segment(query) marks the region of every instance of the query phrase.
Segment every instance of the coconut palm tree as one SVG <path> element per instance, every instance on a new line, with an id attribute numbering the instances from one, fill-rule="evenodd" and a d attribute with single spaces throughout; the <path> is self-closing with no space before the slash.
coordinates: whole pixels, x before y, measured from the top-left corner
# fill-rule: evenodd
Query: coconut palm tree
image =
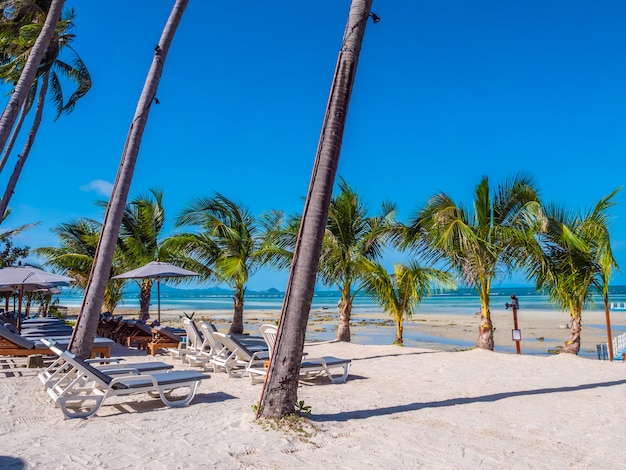
<path id="1" fill-rule="evenodd" d="M 78 54 L 70 45 L 74 37 L 71 31 L 74 25 L 74 11 L 70 10 L 58 23 L 57 29 L 46 51 L 30 90 L 29 97 L 25 102 L 19 120 L 9 144 L 4 153 L 0 167 L 4 167 L 23 121 L 35 99 L 37 103 L 35 115 L 29 134 L 23 149 L 19 156 L 0 203 L 0 214 L 7 208 L 33 144 L 41 122 L 45 100 L 49 88 L 57 113 L 56 120 L 61 114 L 72 112 L 77 101 L 85 95 L 91 87 L 91 80 L 88 70 Z M 18 36 L 0 35 L 1 52 L 6 60 L 0 67 L 0 80 L 13 84 L 18 83 L 38 36 L 50 5 L 49 1 L 38 0 L 34 1 L 9 2 L 22 7 L 14 10 L 12 22 L 18 23 Z M 61 77 L 73 82 L 76 88 L 67 100 L 64 100 Z M 70 52 L 71 62 L 60 59 L 63 50 Z M 13 31 L 15 27 L 6 29 Z"/>
<path id="2" fill-rule="evenodd" d="M 0 149 L 4 149 L 19 112 L 23 106 L 31 89 L 43 58 L 54 36 L 65 0 L 51 0 L 46 11 L 45 22 L 36 39 L 13 91 L 4 111 L 0 117 Z M 30 0 L 3 1 L 0 5 L 2 27 L 13 22 L 22 5 L 33 4 Z M 2 52 L 0 59 L 5 62 L 13 55 Z M 12 30 L 6 30 L 10 36 Z"/>
<path id="3" fill-rule="evenodd" d="M 257 417 L 280 418 L 292 412 L 297 401 L 298 378 L 309 313 L 313 296 L 320 256 L 340 153 L 345 123 L 366 24 L 369 16 L 372 0 L 352 0 L 347 23 L 331 89 L 315 161 L 314 168 L 306 199 L 303 215 L 278 328 L 277 339 L 257 412 Z"/>
<path id="4" fill-rule="evenodd" d="M 183 233 L 172 236 L 165 244 L 172 253 L 172 259 L 182 266 L 199 274 L 201 280 L 227 284 L 233 291 L 234 314 L 229 333 L 242 334 L 244 329 L 243 319 L 246 285 L 251 275 L 268 263 L 270 249 L 269 242 L 279 229 L 282 218 L 280 213 L 273 212 L 258 219 L 253 216 L 246 207 L 225 197 L 217 192 L 212 198 L 200 198 L 183 210 L 177 218 L 177 227 L 191 227 L 197 230 L 192 233 Z"/>
<path id="5" fill-rule="evenodd" d="M 456 203 L 446 193 L 439 193 L 430 198 L 415 220 L 410 225 L 403 245 L 423 250 L 427 259 L 433 262 L 444 261 L 453 269 L 464 284 L 477 289 L 481 305 L 481 321 L 476 347 L 494 350 L 493 328 L 489 306 L 491 283 L 502 274 L 516 266 L 520 247 L 526 239 L 540 209 L 537 193 L 530 178 L 518 175 L 498 186 L 492 195 L 487 177 L 483 177 L 474 190 L 473 210 L 468 210 L 462 205 Z"/>
<path id="6" fill-rule="evenodd" d="M 79 316 L 69 348 L 80 357 L 89 357 L 98 324 L 105 289 L 109 279 L 120 228 L 132 179 L 141 141 L 151 106 L 155 98 L 158 85 L 168 51 L 189 0 L 176 0 L 161 37 L 154 51 L 154 57 L 139 100 L 127 137 L 115 182 L 102 227 L 102 231 L 94 259 L 94 263 Z"/>
<path id="7" fill-rule="evenodd" d="M 101 230 L 101 224 L 90 219 L 82 218 L 72 223 L 64 223 L 52 229 L 59 241 L 60 247 L 40 247 L 33 251 L 47 260 L 45 264 L 54 267 L 64 274 L 75 279 L 75 285 L 83 289 L 87 286 Z M 123 290 L 123 281 L 110 279 L 107 284 L 103 298 L 103 304 L 108 311 L 113 312 L 122 298 Z M 124 269 L 120 259 L 120 251 L 118 248 L 111 272 L 111 276 L 122 273 Z"/>
<path id="8" fill-rule="evenodd" d="M 576 213 L 554 204 L 545 206 L 541 226 L 527 252 L 526 264 L 528 277 L 536 282 L 537 289 L 547 293 L 551 301 L 564 310 L 569 312 L 571 321 L 570 336 L 561 350 L 566 353 L 578 354 L 580 347 L 582 312 L 591 302 L 593 291 L 603 292 L 608 284 L 608 276 L 612 267 L 617 267 L 611 251 L 608 225 L 608 210 L 615 205 L 612 199 L 619 189 L 602 199 L 590 210 L 583 214 Z"/>
<path id="9" fill-rule="evenodd" d="M 167 261 L 169 257 L 167 250 L 160 239 L 165 220 L 165 211 L 163 205 L 163 192 L 151 189 L 148 194 L 139 196 L 134 199 L 126 205 L 120 228 L 119 237 L 120 256 L 124 270 L 131 270 L 142 266 L 152 261 Z M 149 319 L 149 310 L 152 285 L 156 280 L 145 278 L 136 281 L 140 289 L 139 297 L 140 303 L 140 318 L 144 320 Z"/>
<path id="10" fill-rule="evenodd" d="M 403 322 L 405 318 L 411 318 L 414 310 L 424 298 L 429 295 L 432 289 L 437 287 L 446 288 L 455 288 L 455 282 L 450 274 L 434 268 L 422 267 L 415 261 L 411 261 L 407 264 L 395 263 L 393 273 L 389 274 L 384 266 L 380 263 L 367 262 L 369 272 L 364 278 L 365 291 L 375 300 L 384 311 L 393 316 L 396 326 L 396 336 L 392 344 L 403 346 Z"/>
<path id="11" fill-rule="evenodd" d="M 337 285 L 341 294 L 339 305 L 340 321 L 336 336 L 339 341 L 350 341 L 350 322 L 353 302 L 356 295 L 362 290 L 365 278 L 369 273 L 370 262 L 380 259 L 385 245 L 385 238 L 395 215 L 395 205 L 383 203 L 381 213 L 375 216 L 367 216 L 367 209 L 355 191 L 351 189 L 344 179 L 339 180 L 339 193 L 331 202 L 328 214 L 328 222 L 321 249 L 318 277 L 327 286 Z"/>

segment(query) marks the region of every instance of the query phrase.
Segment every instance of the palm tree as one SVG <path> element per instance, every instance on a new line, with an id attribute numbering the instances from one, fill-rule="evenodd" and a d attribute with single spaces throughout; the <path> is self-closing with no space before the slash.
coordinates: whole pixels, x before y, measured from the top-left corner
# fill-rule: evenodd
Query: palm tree
<path id="1" fill-rule="evenodd" d="M 537 289 L 547 293 L 551 301 L 564 310 L 569 312 L 571 321 L 570 336 L 562 350 L 566 353 L 578 354 L 580 346 L 582 310 L 591 303 L 593 290 L 604 292 L 608 285 L 608 276 L 612 267 L 618 267 L 611 253 L 607 211 L 615 204 L 611 201 L 619 189 L 599 201 L 590 211 L 581 215 L 555 205 L 544 206 L 544 216 L 541 227 L 530 245 L 526 260 L 527 276 L 536 282 Z"/>
<path id="2" fill-rule="evenodd" d="M 318 274 L 321 281 L 327 286 L 336 285 L 342 294 L 339 304 L 340 321 L 336 336 L 339 341 L 350 342 L 350 323 L 352 307 L 355 296 L 361 291 L 365 277 L 369 271 L 370 261 L 375 261 L 379 259 L 385 246 L 384 242 L 395 213 L 395 208 L 392 204 L 384 203 L 380 215 L 368 217 L 366 208 L 357 195 L 342 178 L 339 183 L 339 193 L 331 202 L 329 209 L 328 222 L 322 245 Z"/>
<path id="3" fill-rule="evenodd" d="M 245 207 L 216 192 L 214 198 L 202 198 L 195 201 L 177 217 L 177 227 L 195 227 L 197 232 L 174 235 L 167 240 L 166 245 L 173 253 L 172 257 L 179 264 L 186 268 L 199 273 L 200 279 L 227 284 L 233 291 L 234 314 L 229 333 L 242 334 L 244 329 L 243 319 L 246 285 L 251 275 L 269 262 L 270 252 L 269 241 L 279 228 L 282 218 L 279 213 L 274 212 L 257 220 Z"/>
<path id="4" fill-rule="evenodd" d="M 163 205 L 163 192 L 151 189 L 148 194 L 137 197 L 126 205 L 120 228 L 119 237 L 120 254 L 124 270 L 132 270 L 153 261 L 167 261 L 169 256 L 165 247 L 159 240 L 165 220 L 165 211 Z M 149 319 L 149 310 L 151 295 L 151 289 L 155 279 L 145 278 L 136 281 L 140 288 L 139 298 L 140 302 L 140 318 L 144 320 Z"/>
<path id="5" fill-rule="evenodd" d="M 69 347 L 74 353 L 81 357 L 89 357 L 98 324 L 105 289 L 109 279 L 116 245 L 142 137 L 146 124 L 151 105 L 155 98 L 158 85 L 168 51 L 189 0 L 176 0 L 159 42 L 155 48 L 152 64 L 136 109 L 135 115 L 131 124 L 118 170 L 117 176 L 106 213 L 99 242 L 94 259 L 94 263 L 87 287 L 81 310 Z"/>
<path id="6" fill-rule="evenodd" d="M 59 238 L 60 247 L 41 247 L 33 251 L 47 260 L 45 264 L 54 267 L 64 274 L 75 279 L 75 284 L 82 289 L 86 288 L 92 267 L 101 229 L 101 224 L 90 219 L 82 218 L 74 222 L 62 224 L 52 230 Z M 108 311 L 113 312 L 122 298 L 123 290 L 123 281 L 110 279 L 104 292 L 103 303 Z M 120 261 L 121 253 L 118 248 L 111 272 L 111 276 L 122 273 L 124 269 Z"/>
<path id="7" fill-rule="evenodd" d="M 51 0 L 48 8 L 43 27 L 38 35 L 9 100 L 0 118 L 0 149 L 4 149 L 17 117 L 19 111 L 23 106 L 31 89 L 44 55 L 56 31 L 57 25 L 63 8 L 64 0 Z M 0 3 L 0 8 L 3 31 L 6 23 L 11 23 L 22 5 L 27 5 L 33 3 L 29 0 L 15 0 Z M 2 51 L 0 58 L 4 61 L 8 60 L 11 56 Z"/>
<path id="8" fill-rule="evenodd" d="M 394 263 L 394 272 L 390 275 L 381 263 L 366 262 L 369 266 L 368 274 L 364 280 L 365 290 L 384 310 L 394 317 L 396 328 L 396 336 L 392 344 L 403 346 L 403 320 L 412 316 L 414 310 L 425 297 L 430 294 L 432 287 L 454 288 L 455 284 L 451 275 L 438 269 L 423 267 L 414 261 L 407 264 L 399 263 Z"/>
<path id="9" fill-rule="evenodd" d="M 296 245 L 277 333 L 277 339 L 257 412 L 257 417 L 280 418 L 292 412 L 297 401 L 298 378 L 310 308 L 313 296 L 320 256 L 340 153 L 345 123 L 366 24 L 370 11 L 372 0 L 352 0 L 347 25 L 337 63 L 323 124 L 312 176 L 305 204 L 300 231 Z"/>
<path id="10" fill-rule="evenodd" d="M 0 214 L 5 211 L 14 192 L 22 170 L 33 144 L 40 125 L 46 96 L 49 86 L 57 113 L 55 120 L 62 114 L 72 112 L 77 101 L 85 95 L 91 87 L 91 79 L 86 67 L 80 57 L 70 45 L 74 37 L 70 32 L 73 27 L 74 11 L 72 10 L 59 21 L 56 32 L 46 51 L 30 90 L 29 97 L 24 103 L 21 115 L 10 142 L 4 153 L 0 166 L 4 167 L 25 117 L 37 97 L 37 105 L 34 120 L 24 147 L 17 161 L 0 203 Z M 31 53 L 44 19 L 50 6 L 49 2 L 44 0 L 22 2 L 13 2 L 23 8 L 14 10 L 12 22 L 17 23 L 18 36 L 2 35 L 2 54 L 6 60 L 0 67 L 0 80 L 14 84 L 18 83 L 26 62 Z M 76 89 L 65 102 L 60 78 L 61 75 L 75 83 Z M 60 55 L 65 50 L 71 51 L 72 63 L 60 59 Z M 17 28 L 6 27 L 11 32 Z M 41 80 L 41 85 L 37 96 L 37 89 Z"/>
<path id="11" fill-rule="evenodd" d="M 526 239 L 540 209 L 537 193 L 530 178 L 518 175 L 498 186 L 492 196 L 487 177 L 483 177 L 474 192 L 473 211 L 466 210 L 462 205 L 458 205 L 445 193 L 434 194 L 420 212 L 418 218 L 410 225 L 404 245 L 422 249 L 431 261 L 446 261 L 466 286 L 476 287 L 481 303 L 481 319 L 477 347 L 494 350 L 493 329 L 490 312 L 490 291 L 492 283 L 499 275 L 516 266 L 520 248 Z"/>

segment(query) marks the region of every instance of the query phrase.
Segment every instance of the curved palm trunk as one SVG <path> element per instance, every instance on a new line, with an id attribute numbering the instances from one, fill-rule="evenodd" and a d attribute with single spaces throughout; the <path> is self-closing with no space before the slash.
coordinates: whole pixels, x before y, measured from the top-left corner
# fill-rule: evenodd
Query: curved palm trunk
<path id="1" fill-rule="evenodd" d="M 41 89 L 38 96 L 37 107 L 33 123 L 24 147 L 6 187 L 2 200 L 0 200 L 0 214 L 5 214 L 12 196 L 14 192 L 22 170 L 31 150 L 33 144 L 41 122 L 45 102 L 45 98 L 48 86 L 49 73 L 45 73 L 42 77 Z"/>
<path id="2" fill-rule="evenodd" d="M 174 6 L 155 51 L 152 63 L 138 103 L 135 115 L 131 124 L 111 196 L 107 209 L 92 268 L 79 317 L 70 342 L 70 350 L 82 358 L 90 355 L 102 307 L 105 289 L 110 276 L 113 257 L 123 216 L 142 137 L 147 121 L 151 105 L 154 100 L 168 50 L 189 0 L 177 0 Z"/>
<path id="3" fill-rule="evenodd" d="M 581 333 L 581 323 L 582 325 L 581 310 L 576 310 L 571 317 L 572 318 L 571 322 L 570 337 L 565 343 L 565 345 L 561 352 L 565 353 L 569 353 L 577 355 L 580 349 Z"/>
<path id="4" fill-rule="evenodd" d="M 26 103 L 22 107 L 20 113 L 19 118 L 14 128 L 1 160 L 0 163 L 0 173 L 2 173 L 10 155 L 13 149 L 16 139 L 20 132 L 26 116 L 27 114 L 27 108 Z"/>
<path id="5" fill-rule="evenodd" d="M 342 292 L 339 311 L 340 317 L 336 337 L 337 341 L 350 342 L 351 339 L 350 324 L 352 305 L 352 298 L 350 294 L 350 288 L 348 285 L 347 291 L 345 288 Z"/>
<path id="6" fill-rule="evenodd" d="M 140 309 L 139 316 L 140 320 L 145 321 L 151 317 L 149 312 L 151 296 L 152 281 L 149 279 L 143 279 L 140 284 L 140 294 L 139 292 Z"/>
<path id="7" fill-rule="evenodd" d="M 481 320 L 479 328 L 479 336 L 476 345 L 478 348 L 492 350 L 494 349 L 493 326 L 490 314 L 489 301 L 489 297 L 481 291 L 480 295 L 481 301 Z"/>
<path id="8" fill-rule="evenodd" d="M 605 318 L 607 333 L 607 342 L 609 358 L 610 362 L 614 360 L 614 355 L 612 335 L 611 329 L 610 312 L 609 299 L 608 295 L 608 291 L 606 288 L 603 293 L 603 299 L 605 310 Z"/>
<path id="9" fill-rule="evenodd" d="M 402 316 L 396 317 L 396 337 L 393 343 L 395 345 L 403 346 L 403 314 Z"/>
<path id="10" fill-rule="evenodd" d="M 9 101 L 0 117 L 0 149 L 4 149 L 6 145 L 8 138 L 17 118 L 17 114 L 24 104 L 35 79 L 39 65 L 48 46 L 53 36 L 63 8 L 64 0 L 52 0 L 46 18 L 44 25 L 32 49 L 22 72 Z"/>
<path id="11" fill-rule="evenodd" d="M 231 334 L 242 334 L 244 329 L 243 319 L 244 303 L 244 296 L 245 290 L 242 288 L 237 288 L 233 298 L 234 309 L 233 320 L 230 327 L 229 332 Z"/>
<path id="12" fill-rule="evenodd" d="M 303 214 L 298 240 L 296 245 L 277 333 L 276 343 L 258 408 L 257 417 L 279 418 L 293 412 L 297 397 L 298 379 L 308 319 L 313 296 L 324 233 L 327 225 L 334 181 L 338 164 L 349 102 L 356 72 L 359 54 L 372 0 L 352 0 L 347 26 L 338 60 L 317 152 L 315 163 Z"/>

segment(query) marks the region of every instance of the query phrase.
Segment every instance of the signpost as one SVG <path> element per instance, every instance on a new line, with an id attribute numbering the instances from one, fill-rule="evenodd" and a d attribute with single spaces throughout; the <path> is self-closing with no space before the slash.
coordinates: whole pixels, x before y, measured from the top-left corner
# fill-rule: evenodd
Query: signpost
<path id="1" fill-rule="evenodd" d="M 506 303 L 506 310 L 511 306 L 513 313 L 514 328 L 512 331 L 512 340 L 515 341 L 516 347 L 516 351 L 518 355 L 521 354 L 520 345 L 521 339 L 521 331 L 518 327 L 517 316 L 517 311 L 519 307 L 519 303 L 517 298 L 513 293 L 511 296 L 511 303 Z"/>

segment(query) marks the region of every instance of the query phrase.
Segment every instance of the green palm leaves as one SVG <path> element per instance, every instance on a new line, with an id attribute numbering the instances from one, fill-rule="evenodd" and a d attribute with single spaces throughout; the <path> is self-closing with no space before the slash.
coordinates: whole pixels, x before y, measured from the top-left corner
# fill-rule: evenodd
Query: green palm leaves
<path id="1" fill-rule="evenodd" d="M 493 349 L 493 328 L 489 309 L 490 291 L 494 279 L 517 266 L 520 253 L 540 211 L 540 206 L 537 193 L 530 178 L 519 175 L 499 185 L 492 193 L 486 176 L 475 188 L 471 211 L 457 204 L 445 193 L 436 194 L 427 203 L 407 230 L 403 245 L 420 249 L 426 258 L 433 262 L 442 262 L 449 265 L 464 284 L 477 289 L 481 302 L 481 322 L 477 347 Z"/>
<path id="2" fill-rule="evenodd" d="M 339 194 L 331 200 L 326 232 L 323 240 L 318 273 L 320 280 L 327 286 L 336 285 L 341 292 L 340 311 L 340 320 L 336 338 L 341 341 L 350 341 L 350 318 L 354 297 L 363 287 L 364 279 L 370 268 L 369 262 L 378 260 L 382 254 L 395 214 L 395 205 L 384 203 L 380 213 L 375 216 L 367 216 L 367 209 L 356 193 L 342 178 L 339 183 Z"/>
<path id="3" fill-rule="evenodd" d="M 278 259 L 278 249 L 272 250 L 270 241 L 279 239 L 278 230 L 282 222 L 282 214 L 273 212 L 258 219 L 244 206 L 216 192 L 215 197 L 198 199 L 180 213 L 177 219 L 177 226 L 195 228 L 194 232 L 175 235 L 168 240 L 167 245 L 172 251 L 179 264 L 186 268 L 199 273 L 201 279 L 226 284 L 233 289 L 234 315 L 229 333 L 239 334 L 243 332 L 243 313 L 246 285 L 250 277 L 262 266 L 274 259 Z"/>
<path id="4" fill-rule="evenodd" d="M 423 298 L 430 294 L 432 289 L 436 287 L 447 288 L 454 288 L 455 284 L 450 274 L 433 268 L 422 267 L 416 261 L 412 261 L 407 264 L 395 263 L 393 273 L 389 274 L 381 263 L 367 262 L 367 273 L 364 277 L 364 286 L 366 291 L 379 305 L 383 310 L 393 316 L 396 324 L 396 336 L 393 343 L 399 345 L 403 345 L 403 320 L 410 317 Z"/>

